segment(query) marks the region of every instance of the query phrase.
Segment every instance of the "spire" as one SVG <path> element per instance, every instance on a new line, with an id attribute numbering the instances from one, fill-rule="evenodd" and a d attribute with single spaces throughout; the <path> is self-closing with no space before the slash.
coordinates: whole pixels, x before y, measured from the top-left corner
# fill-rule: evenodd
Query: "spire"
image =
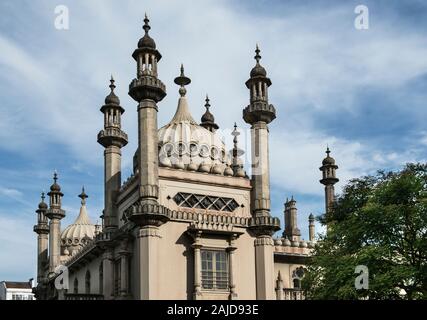
<path id="1" fill-rule="evenodd" d="M 81 198 L 81 205 L 84 206 L 86 205 L 86 200 L 88 197 L 88 196 L 85 192 L 84 186 L 82 186 L 82 191 L 80 195 L 77 196 Z"/>
<path id="2" fill-rule="evenodd" d="M 145 33 L 143 37 L 139 40 L 138 44 L 138 48 L 156 49 L 156 45 L 154 40 L 149 36 L 149 31 L 151 28 L 149 24 L 149 20 L 146 14 L 145 14 L 143 29 Z"/>
<path id="3" fill-rule="evenodd" d="M 238 137 L 240 133 L 237 129 L 237 125 L 235 121 L 234 125 L 234 129 L 232 133 L 230 133 L 234 136 L 233 141 L 234 146 L 232 152 L 233 159 L 232 163 L 232 168 L 234 172 L 234 175 L 238 177 L 245 177 L 245 172 L 243 169 L 243 165 L 239 157 L 244 154 L 243 150 L 239 149 L 238 146 Z"/>
<path id="4" fill-rule="evenodd" d="M 182 63 L 181 65 L 180 72 L 180 76 L 176 77 L 174 80 L 175 83 L 180 86 L 179 92 L 181 97 L 184 97 L 186 93 L 185 85 L 187 85 L 191 83 L 191 79 L 189 78 L 184 75 L 184 67 Z"/>
<path id="5" fill-rule="evenodd" d="M 206 108 L 208 112 L 210 107 L 209 100 L 210 102 L 210 100 L 208 96 L 208 94 L 206 94 L 205 104 L 205 108 Z"/>
<path id="6" fill-rule="evenodd" d="M 328 158 L 330 154 L 330 150 L 328 144 L 327 147 L 326 152 Z"/>
<path id="7" fill-rule="evenodd" d="M 266 78 L 267 74 L 267 73 L 264 67 L 261 66 L 260 61 L 261 57 L 260 52 L 260 50 L 257 43 L 256 46 L 254 59 L 256 60 L 256 64 L 252 70 L 251 69 L 250 76 L 251 78 L 260 77 Z"/>

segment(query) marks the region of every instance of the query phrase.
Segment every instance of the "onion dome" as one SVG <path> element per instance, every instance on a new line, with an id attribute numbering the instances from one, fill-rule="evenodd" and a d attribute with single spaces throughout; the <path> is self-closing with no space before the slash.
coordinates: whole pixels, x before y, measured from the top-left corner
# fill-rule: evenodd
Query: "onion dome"
<path id="1" fill-rule="evenodd" d="M 74 246 L 82 246 L 92 240 L 95 236 L 95 226 L 90 221 L 86 208 L 86 198 L 89 198 L 85 193 L 84 188 L 82 188 L 82 193 L 78 196 L 82 199 L 81 202 L 81 206 L 79 214 L 77 218 L 74 223 L 70 225 L 62 231 L 61 236 L 61 242 L 70 252 L 70 248 Z"/>
<path id="2" fill-rule="evenodd" d="M 309 221 L 311 222 L 315 220 L 314 217 L 314 216 L 311 212 L 309 216 Z"/>
<path id="3" fill-rule="evenodd" d="M 180 86 L 179 91 L 180 96 L 176 112 L 171 121 L 163 127 L 159 129 L 158 134 L 159 146 L 160 150 L 159 155 L 159 159 L 163 159 L 167 156 L 171 161 L 173 167 L 182 168 L 181 160 L 185 166 L 190 165 L 190 159 L 201 170 L 199 166 L 203 161 L 209 168 L 208 172 L 212 166 L 218 163 L 222 163 L 222 160 L 225 156 L 225 145 L 220 136 L 198 124 L 191 115 L 188 104 L 185 85 L 189 84 L 192 81 L 184 75 L 184 69 L 181 64 L 181 74 L 175 79 L 175 83 Z M 203 172 L 208 169 L 204 167 Z"/>
<path id="4" fill-rule="evenodd" d="M 145 32 L 145 35 L 139 40 L 138 44 L 138 48 L 149 48 L 156 49 L 156 45 L 154 40 L 150 37 L 148 33 L 151 28 L 149 24 L 149 20 L 146 14 L 145 15 L 144 24 L 143 28 Z"/>
<path id="5" fill-rule="evenodd" d="M 54 173 L 54 183 L 51 185 L 50 190 L 53 192 L 59 192 L 61 191 L 61 187 L 60 186 L 57 182 L 58 178 L 58 175 L 56 171 Z"/>
<path id="6" fill-rule="evenodd" d="M 329 147 L 327 147 L 326 154 L 327 154 L 326 158 L 323 159 L 322 164 L 325 165 L 335 165 L 335 159 L 331 157 L 330 156 L 330 151 Z"/>
<path id="7" fill-rule="evenodd" d="M 200 125 L 210 131 L 213 131 L 218 129 L 220 127 L 215 123 L 215 119 L 213 114 L 209 111 L 210 106 L 208 95 L 206 95 L 206 97 L 205 101 L 206 101 L 205 105 L 206 111 L 201 118 L 201 123 Z"/>
<path id="8" fill-rule="evenodd" d="M 110 83 L 109 88 L 110 86 L 111 91 L 109 95 L 105 98 L 105 103 L 106 105 L 111 104 L 120 105 L 120 101 L 118 97 L 115 95 L 114 90 L 116 88 L 115 83 L 115 79 L 114 81 L 113 76 L 111 76 Z"/>
<path id="9" fill-rule="evenodd" d="M 285 238 L 282 240 L 282 244 L 285 246 L 291 246 L 291 241 L 289 239 Z"/>
<path id="10" fill-rule="evenodd" d="M 41 201 L 38 206 L 39 210 L 46 210 L 48 209 L 48 205 L 44 202 L 45 198 L 45 194 L 46 193 L 42 192 L 41 199 Z"/>
<path id="11" fill-rule="evenodd" d="M 261 59 L 260 52 L 258 45 L 256 45 L 256 51 L 255 49 L 256 54 L 255 56 L 256 64 L 252 69 L 250 73 L 250 77 L 252 78 L 257 77 L 266 77 L 267 75 L 265 68 L 260 65 L 259 60 Z"/>

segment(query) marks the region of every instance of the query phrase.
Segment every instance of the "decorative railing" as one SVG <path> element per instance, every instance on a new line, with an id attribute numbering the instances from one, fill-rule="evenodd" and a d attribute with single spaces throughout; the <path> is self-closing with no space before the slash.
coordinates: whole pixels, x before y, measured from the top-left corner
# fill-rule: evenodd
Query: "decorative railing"
<path id="1" fill-rule="evenodd" d="M 64 295 L 66 301 L 67 300 L 104 300 L 104 296 L 100 294 L 68 294 L 68 293 Z"/>
<path id="2" fill-rule="evenodd" d="M 283 300 L 305 300 L 305 296 L 303 291 L 302 289 L 294 288 L 284 288 L 283 291 Z"/>

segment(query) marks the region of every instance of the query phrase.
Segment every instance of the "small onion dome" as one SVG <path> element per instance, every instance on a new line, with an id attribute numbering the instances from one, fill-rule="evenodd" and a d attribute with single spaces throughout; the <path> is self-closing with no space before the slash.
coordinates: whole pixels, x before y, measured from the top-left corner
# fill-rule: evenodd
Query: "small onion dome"
<path id="1" fill-rule="evenodd" d="M 315 219 L 314 220 L 314 216 L 311 212 L 309 216 L 309 221 L 314 221 Z"/>
<path id="2" fill-rule="evenodd" d="M 214 174 L 218 174 L 219 175 L 223 173 L 224 171 L 223 165 L 218 163 L 219 164 L 215 164 L 212 169 L 212 173 Z"/>
<path id="3" fill-rule="evenodd" d="M 111 76 L 110 83 L 109 88 L 110 86 L 111 91 L 109 95 L 105 98 L 105 103 L 106 105 L 111 104 L 120 105 L 120 99 L 115 95 L 114 90 L 116 88 L 115 83 L 115 79 L 114 81 L 113 76 Z"/>
<path id="4" fill-rule="evenodd" d="M 202 172 L 209 173 L 210 169 L 211 168 L 209 164 L 208 164 L 204 161 L 200 164 L 199 171 Z"/>
<path id="5" fill-rule="evenodd" d="M 187 167 L 187 170 L 192 171 L 197 171 L 198 167 L 198 165 L 192 161 L 191 157 L 190 159 L 190 162 Z"/>
<path id="6" fill-rule="evenodd" d="M 307 248 L 307 242 L 303 240 L 300 242 L 300 247 L 303 248 Z"/>
<path id="7" fill-rule="evenodd" d="M 55 192 L 59 192 L 61 191 L 61 187 L 60 186 L 57 182 L 58 178 L 57 172 L 55 170 L 54 175 L 54 183 L 51 185 L 50 190 Z"/>
<path id="8" fill-rule="evenodd" d="M 220 127 L 215 123 L 215 118 L 213 114 L 209 111 L 211 104 L 210 106 L 208 95 L 206 95 L 205 104 L 206 112 L 202 115 L 201 120 L 201 124 L 199 124 L 209 130 L 211 128 L 212 128 L 216 130 Z"/>
<path id="9" fill-rule="evenodd" d="M 274 244 L 278 246 L 281 246 L 282 244 L 282 240 L 280 239 L 274 239 Z"/>
<path id="10" fill-rule="evenodd" d="M 148 32 L 151 28 L 148 23 L 149 23 L 149 19 L 148 19 L 147 15 L 145 15 L 144 24 L 143 28 L 145 32 L 145 35 L 139 40 L 138 44 L 138 48 L 147 48 L 156 49 L 156 45 L 154 40 L 149 36 Z"/>
<path id="11" fill-rule="evenodd" d="M 251 70 L 250 75 L 251 78 L 260 76 L 262 77 L 266 77 L 267 75 L 265 68 L 260 65 L 259 61 L 261 58 L 260 54 L 259 56 L 260 51 L 258 45 L 256 45 L 256 49 L 255 51 L 256 53 L 255 57 L 254 57 L 257 62 L 254 68 Z"/>
<path id="12" fill-rule="evenodd" d="M 330 156 L 330 151 L 328 146 L 326 151 L 327 155 L 326 158 L 323 159 L 322 164 L 325 165 L 335 165 L 335 159 L 331 157 Z"/>
<path id="13" fill-rule="evenodd" d="M 232 169 L 228 163 L 224 171 L 224 175 L 229 176 L 233 176 L 234 173 Z"/>
<path id="14" fill-rule="evenodd" d="M 41 199 L 42 199 L 38 206 L 39 209 L 42 210 L 46 210 L 48 209 L 48 205 L 44 202 L 45 197 L 45 193 L 43 191 L 42 194 Z"/>
<path id="15" fill-rule="evenodd" d="M 294 247 L 299 247 L 300 243 L 300 242 L 295 240 L 291 242 L 291 246 Z"/>

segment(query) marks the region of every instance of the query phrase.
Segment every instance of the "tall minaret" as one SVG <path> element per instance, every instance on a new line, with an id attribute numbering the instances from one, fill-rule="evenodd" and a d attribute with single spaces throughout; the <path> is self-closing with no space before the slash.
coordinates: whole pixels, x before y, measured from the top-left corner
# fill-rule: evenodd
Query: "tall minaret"
<path id="1" fill-rule="evenodd" d="M 285 231 L 283 232 L 283 236 L 287 238 L 291 241 L 300 241 L 301 232 L 300 231 L 297 225 L 297 211 L 296 202 L 292 195 L 291 200 L 285 202 Z"/>
<path id="2" fill-rule="evenodd" d="M 110 85 L 111 92 L 105 99 L 105 103 L 100 110 L 104 115 L 104 129 L 99 132 L 98 137 L 98 143 L 102 145 L 105 149 L 104 154 L 104 204 L 103 225 L 106 231 L 117 228 L 119 219 L 117 209 L 115 202 L 116 197 L 121 185 L 121 148 L 125 146 L 128 142 L 127 134 L 121 130 L 121 116 L 125 111 L 120 105 L 120 101 L 114 92 L 115 87 L 116 88 L 114 79 L 111 76 Z"/>
<path id="3" fill-rule="evenodd" d="M 37 241 L 37 282 L 41 283 L 45 275 L 44 274 L 44 269 L 48 261 L 48 236 L 49 232 L 48 219 L 46 216 L 46 212 L 48 208 L 47 204 L 44 202 L 45 196 L 44 191 L 41 195 L 41 200 L 36 211 L 37 215 L 37 223 L 34 227 L 34 232 L 38 234 Z"/>
<path id="4" fill-rule="evenodd" d="M 251 207 L 252 217 L 250 225 L 250 229 L 256 237 L 254 242 L 256 267 L 256 287 L 257 299 L 262 300 L 266 299 L 269 300 L 274 299 L 275 295 L 274 280 L 274 244 L 272 238 L 273 233 L 280 229 L 280 222 L 278 218 L 271 217 L 270 212 L 270 193 L 269 170 L 268 124 L 276 118 L 276 112 L 274 106 L 268 103 L 268 87 L 272 84 L 265 70 L 259 63 L 261 56 L 259 55 L 260 51 L 257 45 L 255 52 L 256 66 L 250 71 L 250 79 L 245 83 L 250 92 L 250 103 L 243 111 L 243 120 L 251 125 L 252 173 L 252 180 Z"/>
<path id="5" fill-rule="evenodd" d="M 309 240 L 310 242 L 314 242 L 315 238 L 315 219 L 313 214 L 311 213 L 309 216 Z"/>
<path id="6" fill-rule="evenodd" d="M 129 94 L 138 104 L 138 148 L 139 155 L 138 159 L 139 179 L 139 198 L 143 202 L 157 203 L 159 190 L 158 177 L 158 127 L 157 118 L 158 108 L 157 103 L 163 99 L 166 95 L 166 89 L 164 84 L 158 78 L 157 62 L 161 59 L 161 55 L 156 48 L 155 41 L 150 37 L 148 33 L 151 28 L 149 25 L 149 19 L 145 16 L 143 28 L 146 34 L 138 41 L 138 48 L 134 51 L 133 56 L 137 63 L 137 77 L 129 84 Z"/>
<path id="7" fill-rule="evenodd" d="M 336 170 L 339 167 L 335 163 L 335 159 L 330 156 L 330 151 L 328 146 L 326 152 L 327 156 L 322 160 L 322 165 L 319 169 L 322 173 L 322 178 L 320 181 L 321 184 L 325 185 L 325 213 L 330 213 L 333 203 L 335 199 L 334 186 L 339 180 L 336 176 Z"/>
<path id="8" fill-rule="evenodd" d="M 49 272 L 50 274 L 55 272 L 55 268 L 60 265 L 60 245 L 61 219 L 65 217 L 65 211 L 61 209 L 61 205 L 63 194 L 60 185 L 57 183 L 58 177 L 57 173 L 55 172 L 53 177 L 54 181 L 50 188 L 50 192 L 48 193 L 50 205 L 48 210 L 46 212 L 46 217 L 50 218 L 49 229 Z"/>
<path id="9" fill-rule="evenodd" d="M 267 76 L 266 70 L 259 63 L 261 56 L 259 55 L 260 51 L 257 44 L 255 53 L 256 66 L 250 71 L 250 79 L 245 83 L 250 92 L 250 104 L 243 111 L 243 118 L 245 122 L 251 125 L 252 164 L 252 212 L 255 217 L 262 216 L 270 216 L 270 192 L 269 169 L 269 145 L 268 135 L 269 133 L 268 124 L 276 118 L 276 112 L 274 106 L 268 103 L 268 88 L 271 84 L 271 80 Z"/>

